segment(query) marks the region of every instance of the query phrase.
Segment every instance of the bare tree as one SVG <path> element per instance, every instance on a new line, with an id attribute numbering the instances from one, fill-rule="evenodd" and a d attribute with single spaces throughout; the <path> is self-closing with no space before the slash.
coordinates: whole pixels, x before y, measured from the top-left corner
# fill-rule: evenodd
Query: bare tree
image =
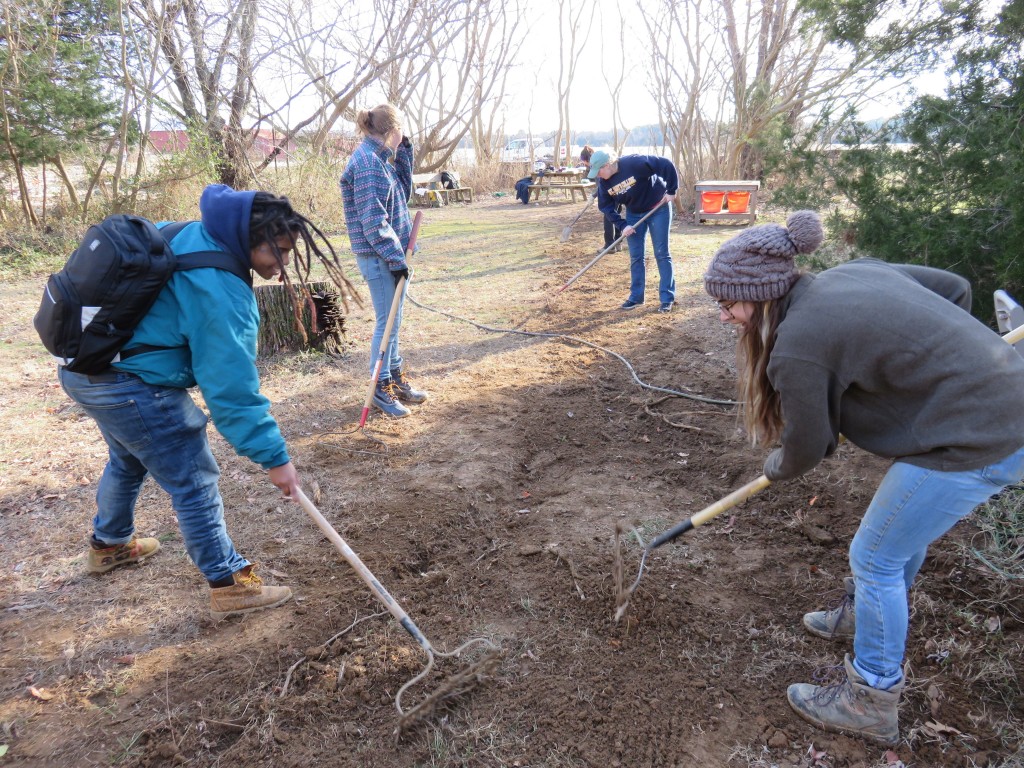
<path id="1" fill-rule="evenodd" d="M 573 87 L 580 58 L 589 39 L 594 17 L 594 5 L 592 0 L 557 0 L 559 43 L 559 66 L 557 88 L 559 120 L 554 142 L 556 163 L 560 162 L 562 137 L 566 138 L 564 156 L 567 163 L 571 157 L 571 129 L 569 103 L 570 93 Z"/>
<path id="2" fill-rule="evenodd" d="M 314 9 L 307 3 L 288 4 L 282 51 L 294 67 L 304 75 L 309 88 L 319 97 L 319 104 L 302 124 L 313 126 L 313 150 L 322 148 L 340 119 L 352 120 L 357 106 L 373 106 L 372 100 L 387 100 L 402 106 L 407 92 L 430 78 L 436 56 L 447 55 L 450 47 L 459 45 L 472 21 L 471 5 L 461 0 L 440 0 L 427 4 L 411 0 L 373 0 L 367 3 L 341 3 L 327 12 L 320 4 Z M 329 18 L 328 24 L 315 25 L 313 20 Z M 313 30 L 300 34 L 294 30 Z"/>
<path id="3" fill-rule="evenodd" d="M 632 130 L 626 126 L 625 119 L 621 107 L 621 103 L 626 81 L 626 60 L 625 56 L 611 57 L 600 56 L 602 77 L 608 89 L 612 102 L 613 149 L 620 154 Z M 626 35 L 627 29 L 621 6 L 616 5 L 616 18 L 614 22 L 618 33 L 619 51 L 626 51 Z M 604 30 L 605 20 L 602 14 L 601 19 L 601 40 L 605 39 Z"/>
<path id="4" fill-rule="evenodd" d="M 522 17 L 518 3 L 508 3 L 497 0 L 482 0 L 473 4 L 465 29 L 442 50 L 431 40 L 426 51 L 429 65 L 418 78 L 406 77 L 396 84 L 396 103 L 401 104 L 417 135 L 417 167 L 429 172 L 444 167 L 463 139 L 472 135 L 477 156 L 481 160 L 496 150 L 500 137 L 495 139 L 495 124 L 500 104 L 504 96 L 512 61 L 521 47 L 524 37 Z"/>
<path id="5" fill-rule="evenodd" d="M 841 48 L 830 44 L 826 25 L 815 23 L 794 0 L 636 0 L 647 32 L 651 54 L 651 93 L 659 102 L 662 128 L 674 159 L 683 177 L 682 189 L 691 190 L 695 178 L 757 178 L 762 170 L 762 143 L 773 135 L 778 142 L 784 133 L 798 129 L 806 118 L 837 104 L 856 104 L 870 88 L 910 55 L 910 45 L 864 45 Z M 891 29 L 924 29 L 920 20 L 926 16 L 926 0 L 914 0 L 913 7 L 900 11 L 904 18 L 885 21 Z M 894 41 L 900 34 L 890 32 Z"/>

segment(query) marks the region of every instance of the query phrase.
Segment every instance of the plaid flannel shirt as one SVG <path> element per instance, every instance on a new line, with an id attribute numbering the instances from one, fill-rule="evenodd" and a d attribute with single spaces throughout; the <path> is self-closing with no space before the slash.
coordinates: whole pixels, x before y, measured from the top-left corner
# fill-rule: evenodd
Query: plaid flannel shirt
<path id="1" fill-rule="evenodd" d="M 408 204 L 412 189 L 412 169 L 413 151 L 411 147 L 398 146 L 397 154 L 376 138 L 366 137 L 355 150 L 340 179 L 343 207 L 351 246 L 354 253 L 364 256 L 376 255 L 385 260 L 392 271 L 406 268 L 405 253 L 412 227 Z"/>

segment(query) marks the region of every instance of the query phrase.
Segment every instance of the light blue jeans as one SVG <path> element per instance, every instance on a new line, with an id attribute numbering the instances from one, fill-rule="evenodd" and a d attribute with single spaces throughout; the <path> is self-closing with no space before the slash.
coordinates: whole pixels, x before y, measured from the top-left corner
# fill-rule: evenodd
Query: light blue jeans
<path id="1" fill-rule="evenodd" d="M 395 279 L 385 260 L 379 257 L 356 255 L 358 269 L 367 283 L 376 317 L 370 352 L 370 371 L 371 375 L 379 357 L 387 319 L 395 296 L 396 288 Z M 399 331 L 402 320 L 405 297 L 408 287 L 408 280 L 400 300 L 392 330 L 382 363 L 380 378 L 387 378 L 391 370 L 401 370 L 403 362 L 400 352 L 399 339 Z"/>
<path id="2" fill-rule="evenodd" d="M 227 533 L 218 485 L 219 469 L 209 447 L 206 431 L 208 418 L 194 403 L 185 389 L 148 385 L 136 376 L 112 371 L 91 377 L 59 368 L 59 379 L 64 391 L 94 419 L 108 447 L 108 462 L 102 474 L 96 495 L 97 512 L 93 522 L 94 538 L 111 545 L 129 542 L 135 533 L 134 512 L 140 489 L 148 473 L 171 496 L 187 553 L 209 582 L 227 578 L 250 563 L 237 553 Z"/>
<path id="3" fill-rule="evenodd" d="M 982 469 L 959 472 L 944 472 L 926 469 L 902 462 L 894 463 L 883 479 L 868 508 L 850 547 L 850 563 L 855 582 L 855 610 L 854 666 L 872 688 L 888 689 L 901 680 L 908 625 L 908 592 L 924 560 L 928 546 L 995 494 L 1024 477 L 1024 447 L 1009 456 Z"/>
<path id="4" fill-rule="evenodd" d="M 646 277 L 645 258 L 645 238 L 649 230 L 660 278 L 659 287 L 659 299 L 662 304 L 674 303 L 675 285 L 672 260 L 669 249 L 669 230 L 672 219 L 672 202 L 661 205 L 646 221 L 637 226 L 637 222 L 646 214 L 627 211 L 625 224 L 636 227 L 636 231 L 626 239 L 628 244 L 630 259 L 630 271 L 631 279 L 629 301 L 640 303 L 644 302 Z"/>

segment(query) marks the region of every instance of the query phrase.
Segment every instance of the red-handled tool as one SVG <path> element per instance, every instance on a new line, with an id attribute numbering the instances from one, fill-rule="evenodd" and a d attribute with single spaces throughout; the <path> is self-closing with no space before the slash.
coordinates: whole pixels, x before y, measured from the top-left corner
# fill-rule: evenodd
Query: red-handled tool
<path id="1" fill-rule="evenodd" d="M 406 279 L 403 275 L 399 280 L 396 286 L 395 293 L 380 344 L 380 350 L 371 375 L 371 381 L 362 411 L 358 427 L 362 429 L 366 422 L 385 356 L 390 346 L 390 337 L 396 315 L 406 284 Z M 422 218 L 422 211 L 418 211 L 415 216 L 406 252 L 407 263 L 413 254 L 418 232 Z"/>

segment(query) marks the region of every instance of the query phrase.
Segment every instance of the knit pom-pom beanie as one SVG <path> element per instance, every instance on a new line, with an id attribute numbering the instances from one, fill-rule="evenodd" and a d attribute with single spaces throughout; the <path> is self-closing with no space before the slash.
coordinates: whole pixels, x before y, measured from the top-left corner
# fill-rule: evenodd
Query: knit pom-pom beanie
<path id="1" fill-rule="evenodd" d="M 780 298 L 787 293 L 799 276 L 793 260 L 798 253 L 807 254 L 814 252 L 824 240 L 824 232 L 818 214 L 807 209 L 789 215 L 786 228 L 776 224 L 760 225 L 743 232 L 722 245 L 713 258 L 704 277 L 705 291 L 714 298 L 733 301 L 766 301 Z"/>

